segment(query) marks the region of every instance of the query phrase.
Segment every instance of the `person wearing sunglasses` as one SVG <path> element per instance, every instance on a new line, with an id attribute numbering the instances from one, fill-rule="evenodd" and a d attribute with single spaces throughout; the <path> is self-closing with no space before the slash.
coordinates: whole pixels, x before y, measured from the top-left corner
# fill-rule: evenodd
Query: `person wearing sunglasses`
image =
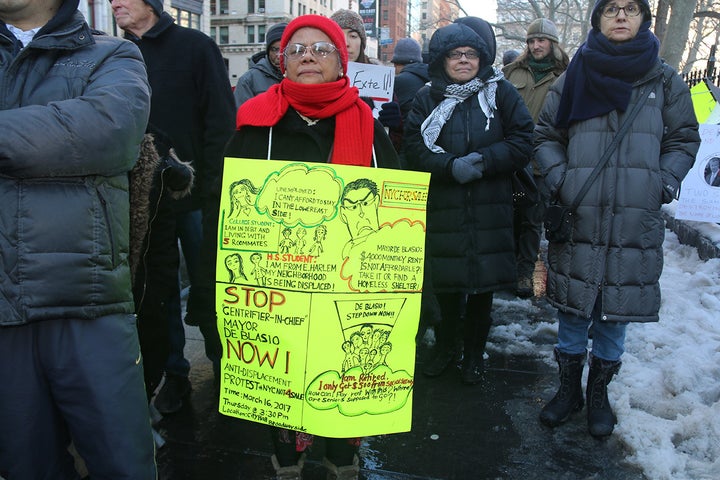
<path id="1" fill-rule="evenodd" d="M 344 35 L 339 25 L 329 18 L 317 15 L 304 15 L 292 20 L 285 29 L 281 41 L 282 56 L 280 64 L 285 76 L 280 83 L 241 105 L 237 113 L 237 130 L 226 147 L 226 157 L 287 160 L 388 168 L 401 168 L 396 153 L 381 124 L 373 118 L 370 107 L 359 97 L 358 89 L 350 86 L 347 73 L 348 52 Z M 305 452 L 313 442 L 313 435 L 272 427 L 271 429 L 275 451 L 272 461 L 277 477 L 284 479 L 301 479 Z M 359 474 L 358 448 L 361 439 L 329 439 L 325 440 L 325 465 L 328 470 L 328 478 L 357 479 Z"/>
<path id="2" fill-rule="evenodd" d="M 441 322 L 435 326 L 436 342 L 434 356 L 422 366 L 422 373 L 430 377 L 440 376 L 458 355 L 455 346 L 459 342 L 463 347 L 461 381 L 470 385 L 482 382 L 484 351 L 492 321 L 490 316 L 494 291 L 514 289 L 516 272 L 513 238 L 512 172 L 527 166 L 532 150 L 533 123 L 530 114 L 516 89 L 493 67 L 495 44 L 491 27 L 484 24 L 482 37 L 472 28 L 459 22 L 436 30 L 429 43 L 429 75 L 432 83 L 418 91 L 408 118 L 405 133 L 406 166 L 410 169 L 432 173 L 428 202 L 427 249 L 430 277 L 441 311 Z"/>
<path id="3" fill-rule="evenodd" d="M 593 8 L 589 35 L 547 95 L 536 126 L 535 159 L 545 180 L 538 184 L 550 201 L 561 206 L 576 205 L 569 240 L 549 242 L 547 300 L 558 309 L 558 337 L 554 352 L 559 367 L 560 385 L 557 394 L 541 409 L 540 422 L 555 428 L 587 404 L 587 422 L 590 435 L 601 438 L 611 435 L 617 420 L 608 399 L 608 385 L 620 369 L 627 325 L 631 322 L 658 322 L 661 299 L 659 279 L 662 271 L 665 226 L 660 206 L 674 200 L 699 148 L 699 133 L 689 90 L 679 75 L 659 58 L 659 41 L 651 31 L 651 11 L 647 0 L 598 0 Z M 584 399 L 581 379 L 588 350 L 590 363 Z M 632 119 L 626 134 L 618 136 L 628 118 Z M 589 188 L 581 197 L 578 193 L 590 178 Z M 601 159 L 607 162 L 593 175 Z M 609 148 L 614 139 L 617 147 Z"/>

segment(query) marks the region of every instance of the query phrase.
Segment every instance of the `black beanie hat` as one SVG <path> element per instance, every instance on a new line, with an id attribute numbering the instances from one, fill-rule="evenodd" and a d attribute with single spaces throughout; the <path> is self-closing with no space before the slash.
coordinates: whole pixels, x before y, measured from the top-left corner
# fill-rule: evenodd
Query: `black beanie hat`
<path id="1" fill-rule="evenodd" d="M 151 7 L 158 16 L 161 16 L 163 12 L 163 4 L 162 0 L 142 0 Z"/>
<path id="2" fill-rule="evenodd" d="M 161 0 L 143 0 L 146 4 L 150 6 L 157 15 L 159 17 L 161 16 L 164 10 L 163 5 L 163 1 Z M 109 0 L 110 2 L 113 0 Z"/>
<path id="3" fill-rule="evenodd" d="M 283 22 L 274 25 L 269 28 L 266 34 L 266 55 L 267 55 L 272 44 L 281 40 L 284 31 L 287 26 L 287 22 Z"/>

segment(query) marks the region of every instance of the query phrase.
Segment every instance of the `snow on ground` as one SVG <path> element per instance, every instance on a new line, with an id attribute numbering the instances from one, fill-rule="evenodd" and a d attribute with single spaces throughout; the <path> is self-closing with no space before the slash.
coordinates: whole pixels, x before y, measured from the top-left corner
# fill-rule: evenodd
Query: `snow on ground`
<path id="1" fill-rule="evenodd" d="M 614 434 L 626 445 L 631 454 L 627 461 L 640 467 L 649 479 L 720 479 L 720 259 L 701 261 L 693 247 L 679 244 L 676 234 L 668 231 L 665 242 L 665 264 L 661 279 L 662 299 L 659 323 L 628 325 L 622 368 L 609 387 L 609 396 L 619 420 Z M 547 315 L 548 306 L 534 305 L 531 301 L 495 299 L 494 314 L 499 316 L 510 311 L 517 320 L 493 327 L 489 349 L 511 354 L 535 356 L 555 365 L 551 353 L 558 331 L 553 315 Z"/>

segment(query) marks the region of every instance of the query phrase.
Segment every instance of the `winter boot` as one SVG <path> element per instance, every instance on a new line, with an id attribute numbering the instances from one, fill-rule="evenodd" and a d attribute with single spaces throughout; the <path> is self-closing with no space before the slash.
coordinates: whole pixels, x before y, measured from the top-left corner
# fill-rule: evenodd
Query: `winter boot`
<path id="1" fill-rule="evenodd" d="M 466 319 L 464 327 L 464 348 L 465 354 L 462 361 L 461 376 L 462 383 L 469 385 L 474 385 L 480 383 L 483 377 L 484 365 L 484 353 L 489 333 L 493 320 L 488 311 L 480 312 L 480 317 L 476 319 Z"/>
<path id="2" fill-rule="evenodd" d="M 338 466 L 334 465 L 331 461 L 326 458 L 323 459 L 323 464 L 326 468 L 328 472 L 327 475 L 327 480 L 358 480 L 359 476 L 359 459 L 357 455 L 354 455 L 352 465 Z"/>
<path id="3" fill-rule="evenodd" d="M 434 327 L 436 338 L 436 343 L 433 354 L 434 354 L 430 361 L 423 367 L 422 372 L 425 376 L 432 377 L 437 377 L 443 374 L 448 367 L 456 358 L 458 347 L 457 349 L 456 343 L 458 323 L 458 319 L 450 320 L 444 319 Z"/>
<path id="4" fill-rule="evenodd" d="M 303 453 L 298 460 L 297 464 L 288 466 L 281 466 L 275 454 L 271 456 L 271 461 L 276 473 L 276 480 L 302 480 L 302 471 L 305 459 L 305 453 Z"/>
<path id="5" fill-rule="evenodd" d="M 476 385 L 482 381 L 484 368 L 483 352 L 480 352 L 475 349 L 469 350 L 466 349 L 462 362 L 461 373 L 461 380 L 463 384 L 470 385 Z"/>
<path id="6" fill-rule="evenodd" d="M 554 351 L 555 357 L 559 367 L 560 387 L 555 395 L 542 409 L 540 415 L 540 421 L 547 426 L 552 427 L 556 427 L 567 420 L 572 413 L 579 411 L 583 408 L 584 402 L 581 381 L 586 354 L 566 354 L 561 352 L 556 348 Z"/>
<path id="7" fill-rule="evenodd" d="M 589 432 L 594 437 L 602 438 L 610 435 L 613 431 L 617 419 L 610 406 L 607 393 L 607 386 L 610 382 L 615 374 L 619 371 L 621 365 L 621 361 L 606 361 L 591 355 L 590 367 L 587 385 L 587 401 L 588 405 L 587 416 Z"/>

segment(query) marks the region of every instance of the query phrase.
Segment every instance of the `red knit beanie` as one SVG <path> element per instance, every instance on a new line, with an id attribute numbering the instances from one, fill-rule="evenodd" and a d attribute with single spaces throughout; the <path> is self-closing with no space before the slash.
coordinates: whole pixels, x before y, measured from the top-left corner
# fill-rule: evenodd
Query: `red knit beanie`
<path id="1" fill-rule="evenodd" d="M 324 16 L 310 14 L 297 17 L 288 24 L 283 33 L 281 41 L 281 52 L 284 52 L 293 34 L 298 30 L 306 27 L 319 29 L 330 38 L 331 42 L 336 48 L 340 56 L 343 73 L 347 74 L 348 55 L 345 34 L 337 23 Z M 285 60 L 284 55 L 280 55 L 280 67 L 282 72 L 285 73 Z"/>

